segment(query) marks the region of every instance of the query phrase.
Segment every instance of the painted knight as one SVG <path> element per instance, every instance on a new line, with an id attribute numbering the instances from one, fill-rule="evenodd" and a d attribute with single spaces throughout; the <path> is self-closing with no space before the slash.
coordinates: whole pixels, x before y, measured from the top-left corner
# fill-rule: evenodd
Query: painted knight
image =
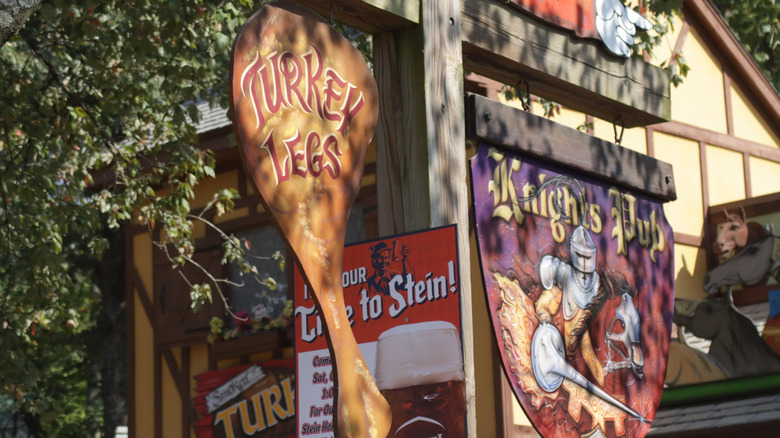
<path id="1" fill-rule="evenodd" d="M 591 317 L 592 304 L 600 292 L 601 278 L 596 271 L 597 257 L 597 249 L 588 230 L 581 226 L 577 226 L 570 239 L 570 263 L 548 254 L 542 258 L 539 267 L 540 278 L 544 290 L 536 302 L 536 313 L 541 323 L 550 322 L 561 306 L 565 332 L 564 336 L 567 356 L 573 356 L 578 346 L 592 374 L 599 384 L 603 384 L 606 373 L 596 354 L 587 330 L 588 323 Z"/>

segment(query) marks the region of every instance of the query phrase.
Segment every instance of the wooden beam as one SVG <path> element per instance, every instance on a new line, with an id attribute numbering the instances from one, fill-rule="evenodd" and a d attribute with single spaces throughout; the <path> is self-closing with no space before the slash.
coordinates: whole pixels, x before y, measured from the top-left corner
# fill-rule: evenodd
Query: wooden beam
<path id="1" fill-rule="evenodd" d="M 405 27 L 419 23 L 420 0 L 296 0 L 297 3 L 315 11 L 327 21 L 333 20 L 368 33 L 375 34 Z"/>
<path id="2" fill-rule="evenodd" d="M 466 122 L 468 135 L 495 144 L 519 150 L 526 154 L 564 166 L 651 196 L 664 201 L 676 200 L 676 192 L 671 165 L 648 156 L 561 125 L 549 120 L 477 95 L 469 94 L 466 99 Z"/>
<path id="3" fill-rule="evenodd" d="M 464 121 L 462 41 L 462 17 L 460 0 L 423 0 L 421 15 L 423 38 L 425 119 L 426 123 L 428 184 L 416 190 L 427 189 L 429 199 L 430 227 L 457 223 L 461 311 L 461 334 L 464 360 L 467 436 L 477 436 L 475 364 L 474 351 L 474 320 L 472 314 L 472 300 L 469 226 L 468 174 L 466 157 Z"/>
<path id="4" fill-rule="evenodd" d="M 461 332 L 463 340 L 468 436 L 477 436 L 475 381 L 474 373 L 473 328 L 469 249 L 467 171 L 463 117 L 463 73 L 461 53 L 461 17 L 459 0 L 422 0 L 421 24 L 398 30 L 389 35 L 380 35 L 375 41 L 375 67 L 382 104 L 380 111 L 380 126 L 377 137 L 377 187 L 379 217 L 387 219 L 380 222 L 380 235 L 421 230 L 454 223 L 458 224 L 459 273 L 461 289 Z"/>
<path id="5" fill-rule="evenodd" d="M 378 86 L 380 107 L 376 135 L 377 159 L 377 179 L 378 215 L 378 228 L 381 236 L 395 235 L 405 232 L 401 174 L 401 165 L 403 157 L 399 149 L 402 145 L 403 127 L 401 95 L 401 79 L 399 75 L 399 64 L 406 62 L 398 57 L 396 47 L 396 36 L 394 32 L 387 32 L 374 36 L 374 72 Z"/>
<path id="6" fill-rule="evenodd" d="M 716 132 L 707 130 L 702 128 L 674 121 L 657 125 L 652 127 L 655 131 L 680 137 L 704 142 L 710 145 L 719 147 L 761 158 L 773 161 L 780 162 L 780 149 L 775 148 L 762 144 Z"/>
<path id="7" fill-rule="evenodd" d="M 552 99 L 570 108 L 608 120 L 621 117 L 627 127 L 643 126 L 670 120 L 671 114 L 669 75 L 664 70 L 644 62 L 641 58 L 625 58 L 613 56 L 607 52 L 600 41 L 578 38 L 569 32 L 544 23 L 510 6 L 494 0 L 462 0 L 462 31 L 464 68 L 507 84 L 513 85 L 522 80 L 529 82 L 533 94 Z"/>
<path id="8" fill-rule="evenodd" d="M 137 438 L 136 409 L 136 404 L 138 401 L 136 395 L 136 346 L 135 342 L 136 334 L 135 316 L 136 312 L 135 305 L 136 284 L 139 280 L 135 274 L 137 270 L 134 263 L 134 256 L 133 234 L 130 226 L 125 226 L 125 256 L 126 300 L 127 353 L 126 362 L 126 395 L 127 423 L 130 438 Z"/>

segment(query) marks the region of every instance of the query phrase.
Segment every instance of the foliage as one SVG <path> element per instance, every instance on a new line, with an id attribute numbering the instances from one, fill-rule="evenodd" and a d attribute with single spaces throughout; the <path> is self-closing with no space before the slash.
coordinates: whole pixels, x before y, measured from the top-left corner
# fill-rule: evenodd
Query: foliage
<path id="1" fill-rule="evenodd" d="M 728 24 L 737 36 L 747 51 L 754 59 L 773 85 L 776 90 L 780 90 L 780 3 L 776 1 L 756 0 L 712 0 L 712 2 L 720 11 Z"/>
<path id="2" fill-rule="evenodd" d="M 675 29 L 678 19 L 681 15 L 682 0 L 644 0 L 640 11 L 653 25 L 652 31 L 639 33 L 634 48 L 635 53 L 646 54 L 652 58 L 655 54 L 654 50 L 664 44 L 668 44 L 667 38 Z M 690 68 L 682 53 L 673 53 L 669 59 L 663 60 L 661 67 L 668 71 L 672 85 L 676 87 L 681 85 Z"/>
<path id="3" fill-rule="evenodd" d="M 223 319 L 214 316 L 210 322 L 210 332 L 207 338 L 208 343 L 220 342 L 235 338 L 247 336 L 264 331 L 286 328 L 291 327 L 293 322 L 293 304 L 292 300 L 287 300 L 285 307 L 282 312 L 278 317 L 274 318 L 269 314 L 268 310 L 261 305 L 255 306 L 252 310 L 252 314 L 242 311 L 236 313 L 233 319 L 234 328 L 226 327 Z"/>
<path id="4" fill-rule="evenodd" d="M 85 395 L 86 362 L 85 341 L 79 337 L 93 324 L 92 316 L 100 307 L 100 295 L 93 292 L 90 265 L 111 248 L 99 232 L 103 222 L 115 228 L 126 222 L 162 230 L 179 266 L 189 261 L 193 253 L 193 222 L 204 221 L 202 213 L 192 213 L 190 206 L 198 180 L 214 176 L 214 157 L 198 147 L 195 126 L 201 116 L 193 103 L 202 100 L 226 108 L 228 60 L 231 44 L 240 24 L 260 5 L 247 1 L 212 2 L 201 0 L 126 2 L 89 0 L 77 3 L 55 0 L 44 2 L 22 30 L 0 48 L 0 177 L 0 347 L 5 352 L 0 358 L 0 391 L 14 401 L 12 409 L 39 418 L 48 436 L 71 436 L 65 428 L 91 414 L 72 410 Z M 232 207 L 235 191 L 218 192 L 208 207 L 222 213 Z M 195 305 L 211 298 L 209 289 L 202 285 L 197 290 Z M 241 247 L 233 245 L 230 260 L 241 260 Z"/>

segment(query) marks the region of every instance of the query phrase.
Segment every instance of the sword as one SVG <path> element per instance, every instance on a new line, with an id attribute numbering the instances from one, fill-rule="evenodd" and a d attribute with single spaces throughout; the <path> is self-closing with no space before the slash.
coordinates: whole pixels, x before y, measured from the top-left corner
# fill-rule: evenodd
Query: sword
<path id="1" fill-rule="evenodd" d="M 589 381 L 572 367 L 565 359 L 562 337 L 558 330 L 551 323 L 541 323 L 535 331 L 532 341 L 531 350 L 533 371 L 536 380 L 545 391 L 552 392 L 559 388 L 565 378 L 595 394 L 609 403 L 645 423 L 651 423 L 649 420 Z"/>

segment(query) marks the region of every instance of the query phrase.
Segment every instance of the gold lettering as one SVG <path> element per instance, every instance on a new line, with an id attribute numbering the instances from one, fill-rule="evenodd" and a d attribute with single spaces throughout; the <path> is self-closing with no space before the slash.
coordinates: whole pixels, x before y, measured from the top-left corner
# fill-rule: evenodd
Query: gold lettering
<path id="1" fill-rule="evenodd" d="M 591 204 L 589 210 L 591 221 L 591 231 L 597 234 L 601 233 L 603 224 L 600 216 L 601 212 L 600 210 L 600 206 L 596 204 Z"/>
<path id="2" fill-rule="evenodd" d="M 609 191 L 609 197 L 612 201 L 611 215 L 616 224 L 612 231 L 612 237 L 617 239 L 617 254 L 627 254 L 627 246 L 634 237 L 638 237 L 638 242 L 641 247 L 650 249 L 650 257 L 653 262 L 657 262 L 655 252 L 663 252 L 665 248 L 665 241 L 662 228 L 657 222 L 655 209 L 651 212 L 649 221 L 636 216 L 637 198 L 627 193 L 620 193 L 618 189 L 613 187 Z M 591 212 L 591 217 L 595 219 L 599 216 Z M 601 228 L 600 218 L 597 228 Z M 594 233 L 597 227 L 594 222 Z"/>
<path id="3" fill-rule="evenodd" d="M 625 222 L 626 220 L 624 216 L 623 220 L 623 226 L 626 227 L 626 243 L 628 243 L 636 237 L 636 198 L 630 194 L 626 193 L 627 194 L 623 194 L 623 201 L 627 204 L 624 207 L 624 212 L 628 213 L 628 221 L 627 225 Z"/>
<path id="4" fill-rule="evenodd" d="M 214 422 L 214 426 L 217 426 L 221 421 L 223 424 L 224 432 L 226 438 L 235 438 L 232 426 L 232 422 L 230 418 L 238 409 L 238 405 L 233 405 L 224 410 L 219 412 L 216 416 Z"/>
<path id="5" fill-rule="evenodd" d="M 655 253 L 657 251 L 662 253 L 665 249 L 665 240 L 662 228 L 656 221 L 656 212 L 655 210 L 651 213 L 650 220 L 652 232 L 652 247 L 650 251 L 650 257 L 653 262 L 656 262 Z"/>
<path id="6" fill-rule="evenodd" d="M 292 382 L 290 378 L 288 378 L 282 381 L 282 385 L 284 392 L 284 397 L 286 405 L 288 409 L 288 416 L 292 416 L 295 415 L 294 390 L 292 386 Z"/>
<path id="7" fill-rule="evenodd" d="M 541 193 L 536 199 L 540 199 L 539 204 L 539 210 L 538 214 L 546 218 L 548 217 L 548 211 L 547 204 L 545 201 L 547 198 L 547 189 L 543 189 Z M 540 174 L 539 179 L 540 185 L 544 183 L 546 176 L 545 174 Z M 549 211 L 554 212 L 554 209 L 550 209 Z"/>
<path id="8" fill-rule="evenodd" d="M 611 237 L 616 238 L 618 243 L 617 254 L 627 254 L 624 233 L 623 219 L 624 215 L 623 205 L 621 193 L 614 187 L 609 189 L 609 198 L 613 200 L 613 206 L 611 209 L 611 216 L 615 221 L 615 226 L 612 231 Z"/>
<path id="9" fill-rule="evenodd" d="M 488 184 L 488 193 L 492 193 L 494 198 L 494 210 L 493 217 L 498 217 L 508 222 L 512 217 L 519 226 L 523 223 L 524 217 L 517 199 L 517 191 L 511 178 L 512 172 L 520 170 L 522 164 L 520 160 L 512 159 L 510 165 L 501 153 L 494 148 L 490 148 L 489 155 L 493 160 L 499 163 L 493 174 L 493 178 Z"/>
<path id="10" fill-rule="evenodd" d="M 646 220 L 640 219 L 638 221 L 637 228 L 639 244 L 644 247 L 649 247 L 651 242 L 651 235 L 652 231 L 650 222 Z"/>
<path id="11" fill-rule="evenodd" d="M 261 392 L 268 416 L 267 414 L 268 428 L 278 423 L 278 419 L 283 419 L 287 418 L 288 414 L 284 408 L 280 406 L 279 402 L 281 401 L 281 392 L 278 386 L 274 386 Z"/>
<path id="12" fill-rule="evenodd" d="M 246 400 L 242 400 L 242 401 L 238 403 L 239 413 L 239 417 L 241 421 L 242 425 L 243 432 L 247 435 L 251 435 L 260 430 L 259 425 L 262 421 L 262 416 L 256 416 L 255 424 L 250 424 L 250 420 L 248 411 L 247 402 Z M 255 411 L 257 411 L 256 406 L 255 407 Z"/>
<path id="13" fill-rule="evenodd" d="M 256 393 L 251 398 L 254 410 L 255 416 L 257 420 L 257 430 L 260 431 L 265 430 L 267 427 L 264 417 L 263 409 L 263 405 L 260 399 L 260 393 Z"/>

